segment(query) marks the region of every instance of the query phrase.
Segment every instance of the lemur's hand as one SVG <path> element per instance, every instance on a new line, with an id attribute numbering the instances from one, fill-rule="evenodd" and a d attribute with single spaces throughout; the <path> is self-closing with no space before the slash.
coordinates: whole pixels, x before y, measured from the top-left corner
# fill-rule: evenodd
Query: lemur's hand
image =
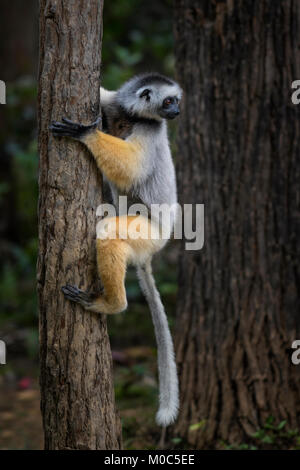
<path id="1" fill-rule="evenodd" d="M 68 119 L 62 118 L 63 122 L 59 122 L 53 121 L 49 127 L 49 129 L 55 137 L 70 137 L 74 139 L 79 140 L 84 136 L 90 132 L 97 128 L 98 125 L 101 120 L 101 117 L 98 117 L 96 121 L 91 124 L 86 126 L 84 125 L 75 123 Z"/>

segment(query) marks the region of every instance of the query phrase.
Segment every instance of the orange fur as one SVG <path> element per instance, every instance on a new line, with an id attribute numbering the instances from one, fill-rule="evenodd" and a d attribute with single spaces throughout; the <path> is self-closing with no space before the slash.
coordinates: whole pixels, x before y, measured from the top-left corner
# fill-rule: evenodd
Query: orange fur
<path id="1" fill-rule="evenodd" d="M 97 130 L 95 130 L 84 137 L 83 141 L 93 155 L 99 168 L 106 176 L 109 180 L 116 184 L 116 186 L 123 190 L 127 190 L 141 173 L 142 169 L 142 157 L 143 151 L 141 145 L 135 140 L 129 142 L 113 136 L 109 135 Z"/>
<path id="2" fill-rule="evenodd" d="M 108 314 L 118 313 L 126 309 L 127 305 L 125 282 L 126 268 L 129 263 L 142 264 L 148 259 L 164 245 L 165 241 L 158 239 L 151 239 L 151 223 L 147 218 L 140 216 L 120 216 L 109 220 L 111 231 L 110 235 L 117 238 L 96 239 L 98 272 L 104 289 L 103 295 L 99 296 L 88 309 L 96 312 Z M 135 228 L 130 225 L 134 224 L 140 229 L 141 237 L 134 239 L 132 230 L 136 232 Z M 148 234 L 149 238 L 144 240 L 145 234 Z M 126 236 L 126 239 L 120 238 Z"/>

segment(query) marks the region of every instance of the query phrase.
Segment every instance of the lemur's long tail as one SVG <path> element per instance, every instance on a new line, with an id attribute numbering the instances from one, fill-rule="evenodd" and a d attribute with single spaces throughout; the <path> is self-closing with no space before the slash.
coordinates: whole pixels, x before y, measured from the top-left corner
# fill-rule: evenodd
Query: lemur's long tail
<path id="1" fill-rule="evenodd" d="M 177 416 L 179 407 L 179 399 L 178 380 L 172 339 L 169 328 L 167 319 L 163 305 L 152 274 L 151 260 L 148 263 L 137 268 L 137 272 L 141 287 L 144 294 L 149 305 L 153 321 L 158 351 L 159 387 L 159 409 L 156 416 L 156 422 L 162 426 L 167 426 L 174 422 Z"/>

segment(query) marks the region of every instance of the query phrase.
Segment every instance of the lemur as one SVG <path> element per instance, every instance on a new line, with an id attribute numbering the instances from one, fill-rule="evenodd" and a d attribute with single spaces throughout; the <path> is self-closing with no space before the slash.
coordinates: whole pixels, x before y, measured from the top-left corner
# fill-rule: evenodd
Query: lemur
<path id="1" fill-rule="evenodd" d="M 104 132 L 97 129 L 99 119 L 90 125 L 77 124 L 63 118 L 61 122 L 52 122 L 50 129 L 55 137 L 70 137 L 83 143 L 90 151 L 100 169 L 110 185 L 114 201 L 117 202 L 118 194 L 127 195 L 134 200 L 142 202 L 151 211 L 151 204 L 160 204 L 177 205 L 176 177 L 168 140 L 166 120 L 175 118 L 179 113 L 179 104 L 182 93 L 180 86 L 171 79 L 156 73 L 149 73 L 133 77 L 116 91 L 110 91 L 100 88 L 100 94 Z M 61 288 L 66 298 L 80 304 L 87 310 L 104 314 L 119 313 L 127 308 L 125 285 L 126 266 L 130 263 L 136 265 L 140 286 L 150 307 L 157 342 L 160 391 L 159 396 L 159 409 L 156 416 L 156 422 L 164 427 L 174 422 L 178 414 L 179 400 L 178 381 L 172 340 L 164 308 L 152 274 L 151 259 L 168 241 L 161 236 L 145 239 L 133 237 L 130 232 L 130 225 L 137 217 L 126 214 L 111 219 L 117 229 L 117 234 L 112 238 L 97 235 L 96 243 L 98 271 L 104 291 L 94 300 L 90 295 L 74 286 L 67 285 Z M 138 216 L 141 232 L 149 232 L 154 223 L 145 216 Z M 120 237 L 121 229 L 126 232 L 128 238 Z M 170 237 L 173 229 L 172 225 L 168 237 Z M 176 222 L 174 217 L 171 225 Z"/>

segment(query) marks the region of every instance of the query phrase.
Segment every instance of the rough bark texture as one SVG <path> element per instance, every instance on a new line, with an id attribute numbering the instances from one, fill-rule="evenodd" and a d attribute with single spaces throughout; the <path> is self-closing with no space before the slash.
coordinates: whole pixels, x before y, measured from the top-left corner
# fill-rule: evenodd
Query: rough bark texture
<path id="1" fill-rule="evenodd" d="M 291 82 L 300 77 L 299 47 L 300 43 L 300 6 L 298 1 L 246 0 L 215 1 L 211 0 L 175 0 L 175 31 L 178 77 L 186 93 L 179 132 L 178 175 L 181 202 L 205 203 L 205 243 L 202 251 L 190 253 L 183 250 L 180 263 L 176 348 L 181 387 L 181 414 L 173 432 L 187 438 L 191 444 L 200 447 L 216 447 L 221 440 L 231 443 L 245 441 L 271 414 L 277 422 L 286 418 L 289 428 L 300 426 L 300 368 L 291 364 L 291 344 L 300 334 L 299 297 L 299 201 L 300 107 L 291 103 Z M 203 426 L 196 430 L 189 430 L 189 425 L 202 421 Z"/>
<path id="2" fill-rule="evenodd" d="M 66 283 L 75 284 L 84 289 L 91 288 L 96 278 L 95 236 L 96 208 L 101 201 L 101 178 L 92 157 L 79 143 L 65 139 L 55 139 L 49 135 L 48 127 L 51 120 L 66 116 L 74 120 L 89 124 L 99 113 L 99 96 L 102 28 L 102 1 L 96 0 L 77 1 L 40 0 L 40 60 L 39 83 L 39 145 L 40 159 L 39 182 L 40 191 L 39 206 L 39 240 L 38 285 L 40 316 L 41 404 L 45 434 L 45 449 L 120 449 L 120 424 L 115 412 L 111 355 L 105 320 L 101 316 L 84 311 L 81 307 L 65 300 L 60 287 Z"/>

